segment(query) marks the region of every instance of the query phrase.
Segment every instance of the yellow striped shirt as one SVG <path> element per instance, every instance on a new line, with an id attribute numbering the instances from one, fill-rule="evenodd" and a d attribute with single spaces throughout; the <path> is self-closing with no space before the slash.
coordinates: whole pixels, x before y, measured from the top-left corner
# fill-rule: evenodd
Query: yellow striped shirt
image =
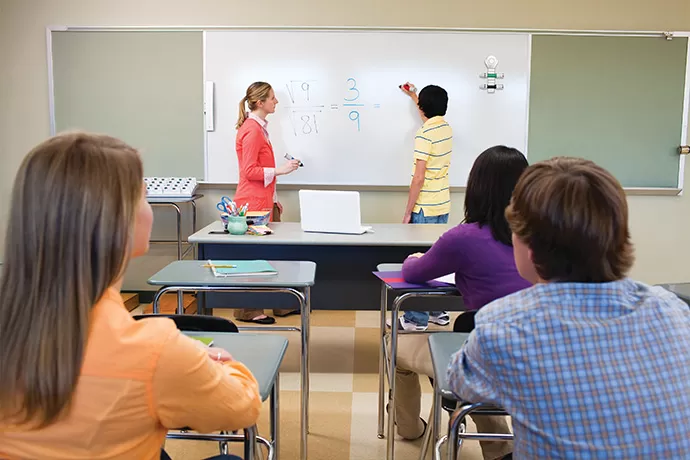
<path id="1" fill-rule="evenodd" d="M 416 133 L 414 145 L 414 152 L 413 175 L 416 167 L 416 160 L 426 161 L 425 180 L 414 208 L 413 212 L 417 213 L 423 210 L 425 216 L 436 216 L 450 213 L 450 190 L 448 173 L 452 154 L 452 129 L 442 116 L 429 118 Z"/>

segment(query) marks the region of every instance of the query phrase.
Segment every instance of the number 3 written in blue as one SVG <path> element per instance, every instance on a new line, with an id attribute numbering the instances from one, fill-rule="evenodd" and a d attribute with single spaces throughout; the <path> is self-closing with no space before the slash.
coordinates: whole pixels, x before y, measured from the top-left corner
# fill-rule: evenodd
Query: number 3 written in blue
<path id="1" fill-rule="evenodd" d="M 346 98 L 343 100 L 350 102 L 355 101 L 359 98 L 360 94 L 360 91 L 356 88 L 357 83 L 355 79 L 353 78 L 348 78 L 346 82 L 351 83 L 351 87 L 347 90 L 357 93 L 355 97 L 350 99 Z"/>

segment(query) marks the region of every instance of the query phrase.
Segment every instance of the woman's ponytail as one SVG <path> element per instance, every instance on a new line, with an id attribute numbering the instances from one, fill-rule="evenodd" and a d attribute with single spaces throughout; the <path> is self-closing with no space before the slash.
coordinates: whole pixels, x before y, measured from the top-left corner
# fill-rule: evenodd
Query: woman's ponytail
<path id="1" fill-rule="evenodd" d="M 236 127 L 236 129 L 239 129 L 247 118 L 247 114 L 245 106 L 247 98 L 243 97 L 239 103 L 239 113 L 237 122 Z"/>

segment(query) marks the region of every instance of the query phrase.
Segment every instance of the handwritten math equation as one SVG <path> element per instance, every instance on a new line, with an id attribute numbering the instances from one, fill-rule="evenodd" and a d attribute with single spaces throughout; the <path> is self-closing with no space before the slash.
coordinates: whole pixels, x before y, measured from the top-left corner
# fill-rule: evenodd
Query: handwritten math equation
<path id="1" fill-rule="evenodd" d="M 347 112 L 347 117 L 351 123 L 352 130 L 361 131 L 361 122 L 360 111 L 368 106 L 360 100 L 361 94 L 355 78 L 350 77 L 345 80 L 346 95 L 342 98 L 342 102 L 325 105 L 313 100 L 313 85 L 318 84 L 316 80 L 292 80 L 285 84 L 289 96 L 291 105 L 286 108 L 290 111 L 290 119 L 294 135 L 299 136 L 318 135 L 323 113 L 342 111 Z M 380 109 L 382 105 L 378 104 L 369 104 L 375 109 Z"/>

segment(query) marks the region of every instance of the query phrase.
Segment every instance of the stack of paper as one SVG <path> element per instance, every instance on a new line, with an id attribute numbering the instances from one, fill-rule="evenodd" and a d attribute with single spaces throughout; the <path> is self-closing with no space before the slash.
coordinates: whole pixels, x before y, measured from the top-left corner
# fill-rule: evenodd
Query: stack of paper
<path id="1" fill-rule="evenodd" d="M 435 281 L 436 281 L 453 285 L 455 285 L 455 275 L 456 274 L 452 273 L 435 279 Z"/>

